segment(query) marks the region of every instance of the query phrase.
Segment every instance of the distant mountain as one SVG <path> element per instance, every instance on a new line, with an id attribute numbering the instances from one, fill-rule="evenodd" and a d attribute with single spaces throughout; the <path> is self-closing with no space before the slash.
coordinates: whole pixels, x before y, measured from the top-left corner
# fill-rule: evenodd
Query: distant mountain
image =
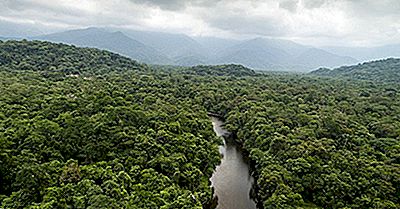
<path id="1" fill-rule="evenodd" d="M 347 64 L 352 64 L 358 61 L 350 57 L 339 56 L 325 51 L 323 50 L 307 46 L 301 45 L 291 41 L 275 39 L 268 39 L 258 38 L 239 43 L 222 51 L 216 61 L 216 63 L 236 63 L 259 69 L 284 70 L 301 70 L 305 71 L 320 67 L 332 67 Z"/>
<path id="2" fill-rule="evenodd" d="M 388 45 L 376 47 L 324 47 L 324 49 L 332 53 L 338 54 L 346 56 L 350 56 L 355 58 L 361 61 L 368 61 L 381 59 L 393 57 L 400 58 L 400 44 L 396 44 L 392 45 Z"/>
<path id="3" fill-rule="evenodd" d="M 192 56 L 187 56 L 175 57 L 174 63 L 175 65 L 184 66 L 193 66 L 198 65 L 209 64 L 209 63 L 208 59 L 202 56 L 190 55 Z"/>
<path id="4" fill-rule="evenodd" d="M 142 43 L 127 36 L 121 32 L 110 32 L 103 29 L 95 28 L 88 28 L 86 29 L 72 30 L 64 32 L 51 34 L 32 38 L 36 40 L 45 40 L 54 42 L 58 42 L 70 44 L 87 47 L 94 47 L 107 50 L 121 54 L 137 60 L 142 62 L 154 64 L 171 64 L 172 62 L 169 58 L 164 55 L 156 50 Z"/>
<path id="5" fill-rule="evenodd" d="M 321 67 L 336 67 L 347 64 L 353 64 L 358 61 L 350 57 L 341 56 L 328 52 L 324 50 L 302 45 L 291 41 L 276 39 L 271 39 L 259 38 L 248 40 L 241 40 L 225 39 L 209 37 L 196 37 L 192 38 L 186 35 L 144 31 L 140 31 L 124 29 L 120 31 L 114 28 L 88 28 L 86 29 L 74 30 L 35 37 L 32 39 L 44 40 L 72 44 L 79 46 L 94 47 L 109 50 L 149 64 L 159 64 L 170 65 L 191 66 L 203 64 L 240 64 L 260 70 L 308 71 Z"/>
<path id="6" fill-rule="evenodd" d="M 297 63 L 302 66 L 314 68 L 323 67 L 335 67 L 347 64 L 355 64 L 359 61 L 351 57 L 345 56 L 341 56 L 334 54 L 328 52 L 321 49 L 315 48 L 310 48 L 294 58 L 293 63 Z"/>
<path id="7" fill-rule="evenodd" d="M 143 31 L 127 30 L 122 30 L 126 35 L 145 44 L 146 45 L 156 49 L 172 60 L 175 60 L 175 64 L 182 65 L 192 65 L 201 64 L 207 62 L 208 56 L 206 48 L 204 47 L 195 40 L 188 36 L 183 34 L 174 34 L 158 32 Z M 189 61 L 181 61 L 183 60 L 191 60 Z"/>
<path id="8" fill-rule="evenodd" d="M 240 40 L 231 39 L 227 39 L 212 37 L 204 37 L 196 36 L 198 37 L 193 37 L 193 39 L 203 46 L 202 47 L 206 49 L 209 56 L 215 56 L 220 52 L 241 42 Z"/>
<path id="9" fill-rule="evenodd" d="M 290 55 L 286 52 L 280 48 L 276 48 L 266 43 L 265 39 L 252 39 L 254 40 L 245 41 L 238 44 L 230 47 L 220 52 L 219 56 L 216 61 L 217 64 L 230 63 L 242 64 L 252 68 L 265 69 L 274 68 L 275 66 L 287 63 L 289 60 Z"/>
<path id="10" fill-rule="evenodd" d="M 309 74 L 321 76 L 337 77 L 355 79 L 365 80 L 369 80 L 383 82 L 393 82 L 400 83 L 400 59 L 389 58 L 389 59 L 374 61 L 356 65 L 350 66 L 345 66 L 341 67 L 331 70 L 332 69 L 323 68 L 313 71 Z"/>

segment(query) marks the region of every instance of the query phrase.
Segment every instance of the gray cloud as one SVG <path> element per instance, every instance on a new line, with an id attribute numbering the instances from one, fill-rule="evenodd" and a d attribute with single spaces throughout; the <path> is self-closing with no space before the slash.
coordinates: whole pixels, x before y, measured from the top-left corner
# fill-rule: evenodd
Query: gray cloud
<path id="1" fill-rule="evenodd" d="M 132 2 L 141 4 L 145 4 L 153 6 L 156 6 L 162 9 L 171 10 L 180 10 L 186 8 L 187 1 L 175 0 L 131 0 Z"/>
<path id="2" fill-rule="evenodd" d="M 367 16 L 371 18 L 376 18 L 395 15 L 400 17 L 400 1 L 396 0 L 383 0 L 379 1 L 371 0 L 346 0 L 345 2 L 347 5 L 350 11 L 348 11 L 354 14 L 358 15 L 362 15 L 363 17 Z"/>
<path id="3" fill-rule="evenodd" d="M 305 7 L 311 9 L 319 8 L 323 6 L 325 4 L 326 4 L 330 2 L 336 2 L 332 0 L 303 0 L 302 3 L 304 6 Z"/>
<path id="4" fill-rule="evenodd" d="M 279 7 L 287 10 L 291 12 L 296 12 L 298 4 L 298 0 L 284 0 L 279 3 Z"/>
<path id="5" fill-rule="evenodd" d="M 194 6 L 209 7 L 214 5 L 220 1 L 221 0 L 191 0 L 187 1 L 183 0 L 131 0 L 132 2 L 141 4 L 145 4 L 158 7 L 162 9 L 176 11 L 182 10 L 189 6 Z"/>
<path id="6" fill-rule="evenodd" d="M 62 6 L 54 3 L 49 3 L 45 1 L 20 0 L 0 0 L 0 11 L 7 11 L 22 12 L 20 13 L 32 11 L 39 13 L 40 12 L 48 13 L 49 12 L 57 14 L 68 14 L 72 16 L 76 16 L 83 15 L 81 14 L 85 11 L 78 8 L 74 8 L 66 6 Z"/>

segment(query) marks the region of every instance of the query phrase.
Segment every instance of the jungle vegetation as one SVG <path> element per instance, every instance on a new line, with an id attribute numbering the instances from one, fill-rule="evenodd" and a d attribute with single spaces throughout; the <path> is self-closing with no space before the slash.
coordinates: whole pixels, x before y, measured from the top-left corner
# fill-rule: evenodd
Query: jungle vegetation
<path id="1" fill-rule="evenodd" d="M 217 146 L 223 142 L 214 134 L 207 112 L 218 113 L 224 117 L 227 129 L 232 132 L 248 158 L 256 183 L 258 204 L 265 208 L 400 208 L 400 105 L 399 84 L 382 82 L 323 78 L 310 75 L 282 74 L 260 74 L 239 65 L 201 66 L 188 68 L 152 67 L 106 51 L 35 41 L 0 41 L 0 196 L 1 208 L 203 208 L 213 199 L 209 179 L 220 160 Z"/>

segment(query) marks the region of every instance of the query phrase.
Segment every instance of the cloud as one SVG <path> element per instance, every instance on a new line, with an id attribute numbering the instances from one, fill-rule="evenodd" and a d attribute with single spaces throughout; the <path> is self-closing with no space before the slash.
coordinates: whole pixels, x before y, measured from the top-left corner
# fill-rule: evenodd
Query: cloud
<path id="1" fill-rule="evenodd" d="M 0 19 L 2 23 L 0 29 L 0 35 L 10 34 L 12 24 L 21 26 L 13 28 L 12 33 L 17 33 L 20 28 L 30 28 L 19 33 L 24 35 L 30 31 L 40 31 L 45 32 L 93 26 L 106 27 L 116 27 L 169 32 L 176 33 L 183 33 L 191 35 L 217 36 L 243 38 L 262 36 L 291 39 L 308 44 L 321 45 L 333 45 L 337 44 L 350 45 L 375 45 L 400 42 L 400 1 L 396 0 L 248 0 L 51 0 L 0 0 Z"/>
<path id="2" fill-rule="evenodd" d="M 155 6 L 161 9 L 176 11 L 183 10 L 186 8 L 190 6 L 211 7 L 220 1 L 221 0 L 191 0 L 187 1 L 183 0 L 131 0 L 132 2 L 142 4 L 146 4 L 151 6 Z"/>
<path id="3" fill-rule="evenodd" d="M 323 5 L 328 3 L 331 2 L 335 2 L 331 0 L 332 1 L 326 0 L 303 0 L 302 3 L 302 5 L 306 8 L 310 9 L 314 9 L 322 7 Z"/>
<path id="4" fill-rule="evenodd" d="M 296 12 L 297 8 L 299 2 L 296 0 L 284 0 L 279 3 L 279 7 L 287 10 L 291 12 Z"/>
<path id="5" fill-rule="evenodd" d="M 175 0 L 131 0 L 132 2 L 140 4 L 145 4 L 159 7 L 160 9 L 171 10 L 175 10 L 173 11 L 180 10 L 186 8 L 187 1 Z"/>

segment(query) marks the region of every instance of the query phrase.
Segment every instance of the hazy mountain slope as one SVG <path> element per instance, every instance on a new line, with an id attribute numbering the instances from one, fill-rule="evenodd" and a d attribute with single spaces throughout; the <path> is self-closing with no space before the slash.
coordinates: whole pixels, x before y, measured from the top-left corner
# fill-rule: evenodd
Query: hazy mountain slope
<path id="1" fill-rule="evenodd" d="M 347 64 L 353 64 L 358 61 L 349 57 L 339 56 L 320 49 L 302 45 L 288 40 L 258 38 L 254 39 L 241 41 L 237 40 L 206 37 L 202 37 L 192 38 L 186 35 L 144 31 L 126 30 L 114 32 L 117 29 L 109 28 L 88 28 L 86 29 L 75 30 L 35 37 L 34 39 L 45 40 L 72 44 L 80 46 L 94 47 L 108 50 L 119 53 L 149 64 L 157 64 L 189 66 L 204 64 L 227 64 L 231 63 L 240 64 L 257 69 L 266 70 L 307 71 L 320 67 L 335 67 Z"/>
<path id="2" fill-rule="evenodd" d="M 261 38 L 257 38 L 252 41 L 254 41 L 259 44 L 270 47 L 277 48 L 283 50 L 287 53 L 292 56 L 296 56 L 305 52 L 309 49 L 311 48 L 311 47 L 299 44 L 292 41 L 280 39 L 271 39 Z"/>
<path id="3" fill-rule="evenodd" d="M 261 68 L 268 69 L 287 62 L 290 55 L 284 51 L 280 49 L 272 47 L 263 43 L 262 39 L 252 39 L 254 40 L 245 41 L 241 43 L 223 50 L 218 57 L 215 62 L 220 64 L 225 63 L 231 63 L 242 64 L 249 67 L 257 68 Z"/>
<path id="4" fill-rule="evenodd" d="M 191 66 L 203 64 L 208 64 L 209 62 L 207 58 L 200 56 L 192 55 L 188 55 L 190 56 L 186 56 L 176 57 L 174 60 L 174 64 L 181 66 Z"/>
<path id="5" fill-rule="evenodd" d="M 361 64 L 350 66 L 346 66 L 338 68 L 332 70 L 324 68 L 311 72 L 312 75 L 348 78 L 366 80 L 371 80 L 383 82 L 400 82 L 400 59 L 396 59 L 390 58 L 390 59 L 368 62 Z"/>
<path id="6" fill-rule="evenodd" d="M 356 63 L 358 61 L 352 58 L 340 56 L 327 52 L 323 50 L 298 44 L 294 42 L 285 40 L 269 39 L 259 38 L 241 42 L 241 43 L 228 48 L 222 51 L 215 62 L 218 63 L 229 63 L 231 62 L 245 65 L 251 67 L 260 69 L 308 71 L 318 67 L 325 66 L 330 67 Z"/>
<path id="7" fill-rule="evenodd" d="M 368 61 L 387 58 L 392 57 L 400 57 L 400 44 L 396 44 L 394 45 L 388 45 L 377 47 L 324 47 L 324 49 L 330 52 L 346 56 L 350 56 L 355 58 L 361 61 Z"/>
<path id="8" fill-rule="evenodd" d="M 118 53 L 143 62 L 155 64 L 168 64 L 172 62 L 169 59 L 161 53 L 150 47 L 146 45 L 127 36 L 120 32 L 109 32 L 105 30 L 96 28 L 86 28 L 88 29 L 75 30 L 35 37 L 32 39 L 46 40 L 54 42 L 58 42 L 72 44 L 79 46 L 92 47 L 109 50 Z"/>
<path id="9" fill-rule="evenodd" d="M 299 64 L 305 67 L 317 68 L 318 67 L 335 67 L 347 64 L 354 64 L 358 61 L 351 57 L 340 56 L 335 54 L 330 53 L 320 49 L 314 48 L 309 48 L 298 56 L 294 58 L 292 62 L 295 63 Z"/>
<path id="10" fill-rule="evenodd" d="M 198 60 L 203 62 L 207 60 L 207 52 L 205 48 L 200 44 L 189 36 L 182 34 L 174 34 L 157 32 L 128 30 L 122 30 L 126 35 L 147 45 L 159 51 L 171 59 L 177 59 L 177 60 L 193 57 L 197 57 L 193 60 Z"/>
<path id="11" fill-rule="evenodd" d="M 197 36 L 192 38 L 200 44 L 206 49 L 209 54 L 215 55 L 220 52 L 241 42 L 240 40 L 230 39 L 219 38 L 213 37 L 201 37 Z"/>

